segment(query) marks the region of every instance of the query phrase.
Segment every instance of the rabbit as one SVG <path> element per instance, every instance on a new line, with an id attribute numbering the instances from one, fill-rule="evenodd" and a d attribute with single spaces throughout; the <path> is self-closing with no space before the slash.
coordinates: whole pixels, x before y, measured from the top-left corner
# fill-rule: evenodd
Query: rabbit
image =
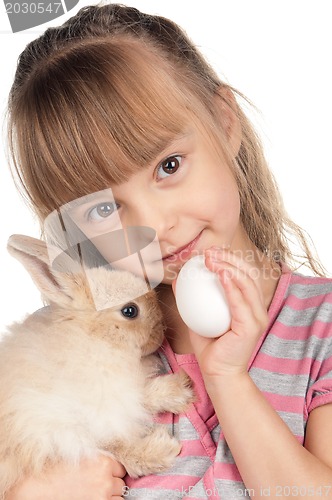
<path id="1" fill-rule="evenodd" d="M 0 342 L 0 497 L 25 475 L 42 473 L 47 465 L 60 461 L 76 464 L 84 457 L 92 457 L 99 453 L 105 453 L 122 463 L 130 476 L 135 477 L 159 472 L 171 466 L 182 448 L 175 438 L 170 436 L 165 426 L 154 423 L 153 415 L 158 412 L 169 411 L 176 413 L 184 412 L 195 399 L 191 378 L 183 371 L 172 374 L 161 375 L 158 355 L 154 354 L 163 341 L 164 324 L 155 289 L 147 291 L 145 280 L 127 271 L 102 268 L 89 269 L 89 283 L 81 266 L 64 253 L 65 264 L 62 271 L 50 266 L 46 242 L 26 236 L 12 235 L 8 242 L 8 251 L 25 266 L 49 305 L 20 322 L 10 325 Z M 138 298 L 128 302 L 128 289 Z M 96 300 L 102 301 L 102 308 L 96 308 Z M 122 305 L 111 307 L 114 300 Z"/>

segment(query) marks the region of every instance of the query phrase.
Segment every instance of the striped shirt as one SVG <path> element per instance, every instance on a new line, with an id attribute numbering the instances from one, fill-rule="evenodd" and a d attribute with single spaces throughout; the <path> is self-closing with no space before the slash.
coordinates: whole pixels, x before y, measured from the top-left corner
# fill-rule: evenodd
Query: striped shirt
<path id="1" fill-rule="evenodd" d="M 301 444 L 303 444 L 308 416 L 314 408 L 332 402 L 332 280 L 325 278 L 307 277 L 285 270 L 280 279 L 269 310 L 269 324 L 258 344 L 250 362 L 249 373 L 255 383 Z M 196 359 L 193 354 L 175 355 L 166 340 L 159 352 L 166 372 L 175 372 L 182 368 L 193 378 L 199 401 L 192 405 L 186 414 L 176 415 L 169 413 L 159 414 L 157 421 L 169 427 L 169 432 L 182 442 L 182 450 L 173 467 L 165 472 L 136 479 L 126 478 L 128 489 L 123 496 L 130 498 L 161 500 L 185 499 L 190 500 L 207 499 L 211 500 L 249 498 L 251 492 L 246 489 L 223 435 L 211 402 L 206 392 Z"/>

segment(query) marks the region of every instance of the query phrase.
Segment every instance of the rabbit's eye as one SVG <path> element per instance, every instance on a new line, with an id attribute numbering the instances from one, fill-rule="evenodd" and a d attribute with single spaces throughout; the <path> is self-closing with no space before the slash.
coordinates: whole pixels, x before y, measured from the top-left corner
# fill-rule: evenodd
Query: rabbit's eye
<path id="1" fill-rule="evenodd" d="M 137 317 L 139 313 L 139 309 L 137 305 L 133 304 L 128 304 L 121 309 L 121 312 L 124 317 L 129 319 L 133 319 Z"/>

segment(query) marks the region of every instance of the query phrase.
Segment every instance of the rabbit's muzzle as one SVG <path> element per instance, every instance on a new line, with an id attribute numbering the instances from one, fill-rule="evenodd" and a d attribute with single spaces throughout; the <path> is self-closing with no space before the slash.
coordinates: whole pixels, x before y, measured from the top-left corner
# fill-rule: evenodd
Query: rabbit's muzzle
<path id="1" fill-rule="evenodd" d="M 161 345 L 164 339 L 165 326 L 163 321 L 160 320 L 155 322 L 155 323 L 151 329 L 149 337 L 146 342 L 142 348 L 142 352 L 143 356 L 145 356 L 151 354 L 157 350 Z"/>

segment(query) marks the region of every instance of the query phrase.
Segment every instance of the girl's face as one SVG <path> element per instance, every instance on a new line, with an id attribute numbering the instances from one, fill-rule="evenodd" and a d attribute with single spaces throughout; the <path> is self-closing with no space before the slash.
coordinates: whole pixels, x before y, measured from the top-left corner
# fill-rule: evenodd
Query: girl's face
<path id="1" fill-rule="evenodd" d="M 196 129 L 192 128 L 168 146 L 161 155 L 131 177 L 127 182 L 96 194 L 92 201 L 78 205 L 69 214 L 85 235 L 93 241 L 102 255 L 108 260 L 110 249 L 106 239 L 100 236 L 112 231 L 130 226 L 146 226 L 154 229 L 160 246 L 160 255 L 155 252 L 146 266 L 162 266 L 164 274 L 163 282 L 169 284 L 174 280 L 183 264 L 192 256 L 202 254 L 204 250 L 212 246 L 223 246 L 239 248 L 244 244 L 244 231 L 240 222 L 240 200 L 236 182 L 226 162 L 219 158 L 203 136 Z"/>

